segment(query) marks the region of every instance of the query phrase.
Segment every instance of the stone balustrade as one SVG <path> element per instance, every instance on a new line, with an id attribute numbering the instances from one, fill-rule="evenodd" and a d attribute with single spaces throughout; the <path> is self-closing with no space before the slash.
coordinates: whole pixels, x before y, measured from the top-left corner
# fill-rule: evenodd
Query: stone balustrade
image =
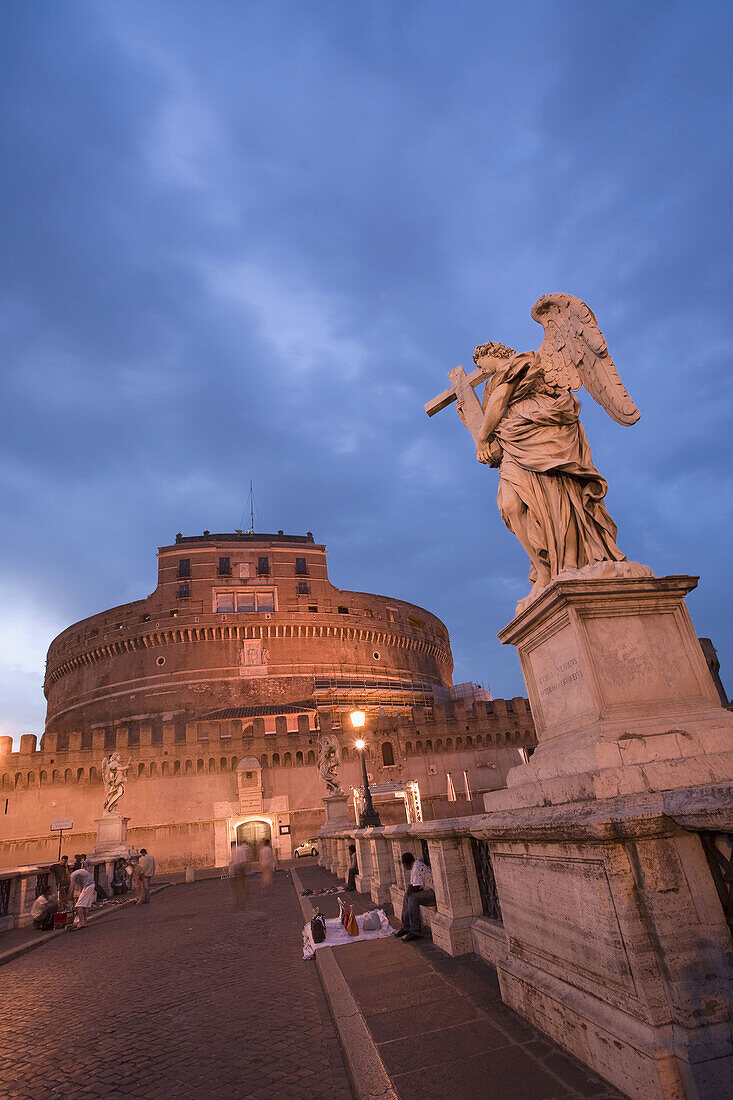
<path id="1" fill-rule="evenodd" d="M 24 867 L 11 868 L 0 871 L 0 933 L 16 928 L 28 927 L 32 922 L 31 909 L 36 897 L 45 890 L 50 881 L 55 889 L 55 879 L 51 871 L 53 863 L 47 862 Z M 112 895 L 112 887 L 115 859 L 109 859 L 90 857 L 87 861 L 97 884 L 108 894 Z"/>
<path id="2" fill-rule="evenodd" d="M 733 807 L 728 785 L 648 794 L 613 802 L 499 810 L 468 817 L 364 829 L 330 826 L 321 831 L 320 863 L 345 879 L 349 844 L 356 843 L 359 867 L 356 887 L 380 906 L 390 901 L 399 914 L 405 884 L 401 857 L 405 850 L 430 861 L 436 893 L 436 911 L 423 913 L 435 944 L 453 956 L 474 953 L 496 965 L 504 1001 L 633 1098 L 708 1097 L 698 1086 L 731 1058 L 730 935 L 725 913 L 730 904 L 723 873 L 716 875 L 709 849 L 718 837 L 724 863 L 733 833 Z M 676 1083 L 690 1076 L 689 1087 L 680 1092 Z"/>

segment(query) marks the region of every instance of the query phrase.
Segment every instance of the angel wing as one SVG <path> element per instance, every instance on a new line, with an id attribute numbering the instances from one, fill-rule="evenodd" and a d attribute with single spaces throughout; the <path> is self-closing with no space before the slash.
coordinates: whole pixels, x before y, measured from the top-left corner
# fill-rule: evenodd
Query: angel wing
<path id="1" fill-rule="evenodd" d="M 539 351 L 543 372 L 549 383 L 577 391 L 582 385 L 611 417 L 621 424 L 630 425 L 639 420 L 640 412 L 623 385 L 592 310 L 581 300 L 567 294 L 556 293 L 541 296 L 534 304 L 530 315 L 545 329 L 545 337 Z"/>

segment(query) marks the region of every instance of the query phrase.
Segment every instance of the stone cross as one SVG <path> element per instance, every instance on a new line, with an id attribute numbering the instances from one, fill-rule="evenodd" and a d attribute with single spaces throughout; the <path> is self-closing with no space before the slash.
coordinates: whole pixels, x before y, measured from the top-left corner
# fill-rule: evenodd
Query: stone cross
<path id="1" fill-rule="evenodd" d="M 425 411 L 429 417 L 434 415 L 455 401 L 462 421 L 471 434 L 475 443 L 478 443 L 478 435 L 483 419 L 482 405 L 474 391 L 477 386 L 484 382 L 502 365 L 506 363 L 506 355 L 501 356 L 483 355 L 480 360 L 481 365 L 467 375 L 464 368 L 460 365 L 448 372 L 451 383 L 451 387 L 425 404 Z"/>

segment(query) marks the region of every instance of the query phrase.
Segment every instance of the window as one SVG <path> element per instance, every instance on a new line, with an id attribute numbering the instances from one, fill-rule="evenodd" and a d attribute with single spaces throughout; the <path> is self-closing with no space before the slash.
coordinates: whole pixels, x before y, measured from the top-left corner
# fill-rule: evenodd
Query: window
<path id="1" fill-rule="evenodd" d="M 308 605 L 308 611 L 312 613 L 317 613 L 318 611 L 318 606 L 316 605 Z"/>
<path id="2" fill-rule="evenodd" d="M 295 571 L 296 575 L 307 575 L 308 573 L 307 562 L 306 558 L 302 557 L 296 557 L 295 562 Z"/>
<path id="3" fill-rule="evenodd" d="M 298 595 L 302 595 L 311 593 L 310 592 L 309 582 L 299 581 L 297 585 L 297 591 Z"/>
<path id="4" fill-rule="evenodd" d="M 189 578 L 191 574 L 190 563 L 190 559 L 182 558 L 178 560 L 178 578 Z"/>
<path id="5" fill-rule="evenodd" d="M 258 612 L 274 612 L 275 608 L 274 601 L 274 592 L 257 593 L 257 608 Z"/>
<path id="6" fill-rule="evenodd" d="M 345 614 L 345 615 L 349 614 L 349 610 L 347 607 L 343 606 L 338 606 L 338 613 L 341 614 Z"/>
<path id="7" fill-rule="evenodd" d="M 219 560 L 218 571 L 218 575 L 223 576 L 231 576 L 231 563 L 229 557 L 220 557 Z"/>
<path id="8" fill-rule="evenodd" d="M 257 571 L 258 575 L 269 575 L 270 573 L 269 558 L 266 556 L 262 556 L 258 558 Z"/>
<path id="9" fill-rule="evenodd" d="M 384 742 L 381 747 L 383 764 L 385 766 L 393 766 L 395 762 L 393 747 L 390 742 Z"/>
<path id="10" fill-rule="evenodd" d="M 140 744 L 140 728 L 138 723 L 134 721 L 128 728 L 128 747 L 138 747 Z"/>
<path id="11" fill-rule="evenodd" d="M 178 599 L 190 598 L 190 587 L 189 583 L 183 583 L 179 585 L 178 592 Z"/>
<path id="12" fill-rule="evenodd" d="M 107 728 L 104 732 L 104 749 L 116 749 L 116 730 Z"/>
<path id="13" fill-rule="evenodd" d="M 214 590 L 214 609 L 218 614 L 241 613 L 270 613 L 275 611 L 275 591 L 262 591 L 246 590 L 242 591 L 228 590 Z"/>
<path id="14" fill-rule="evenodd" d="M 387 611 L 388 621 L 392 623 L 396 622 L 397 615 L 396 614 L 396 609 L 389 607 L 388 606 Z"/>

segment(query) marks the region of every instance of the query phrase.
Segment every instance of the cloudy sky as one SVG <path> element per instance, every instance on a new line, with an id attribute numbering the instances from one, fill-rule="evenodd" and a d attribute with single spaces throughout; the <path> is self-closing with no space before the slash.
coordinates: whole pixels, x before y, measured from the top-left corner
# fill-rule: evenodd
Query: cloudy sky
<path id="1" fill-rule="evenodd" d="M 82 617 L 151 592 L 156 580 L 155 549 L 176 535 L 240 528 L 253 480 L 260 531 L 312 532 L 329 547 L 330 578 L 337 586 L 406 598 L 437 613 L 450 629 L 458 681 L 475 679 L 502 696 L 524 693 L 517 657 L 495 638 L 528 588 L 526 555 L 502 524 L 495 505 L 497 472 L 476 464 L 472 444 L 451 408 L 428 421 L 422 405 L 447 385 L 446 372 L 491 338 L 525 350 L 542 342 L 529 310 L 540 293 L 561 290 L 584 298 L 596 313 L 622 377 L 643 414 L 635 428 L 622 428 L 583 395 L 584 419 L 624 552 L 657 572 L 701 574 L 700 587 L 688 600 L 698 634 L 712 636 L 733 691 L 733 630 L 729 602 L 733 385 L 731 345 L 731 7 L 729 3 L 525 2 L 231 2 L 219 0 L 80 3 L 4 0 L 0 35 L 3 257 L 0 296 L 3 361 L 0 406 L 0 601 L 0 734 L 42 731 L 44 651 L 57 632 Z"/>

